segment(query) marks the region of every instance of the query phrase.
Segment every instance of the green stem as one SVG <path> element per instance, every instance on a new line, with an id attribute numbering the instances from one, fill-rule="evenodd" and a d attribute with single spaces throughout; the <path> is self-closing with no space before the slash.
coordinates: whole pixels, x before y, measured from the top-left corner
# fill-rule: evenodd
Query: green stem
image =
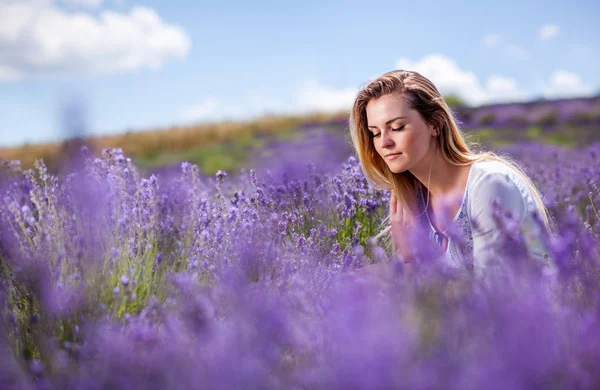
<path id="1" fill-rule="evenodd" d="M 588 195 L 588 197 L 589 197 L 592 208 L 594 211 L 598 219 L 600 219 L 600 216 L 597 210 L 596 209 L 591 195 Z"/>

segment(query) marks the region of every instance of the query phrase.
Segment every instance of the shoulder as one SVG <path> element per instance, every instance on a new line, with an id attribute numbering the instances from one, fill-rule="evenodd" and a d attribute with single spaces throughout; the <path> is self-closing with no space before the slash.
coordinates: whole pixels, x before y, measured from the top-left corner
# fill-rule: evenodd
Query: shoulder
<path id="1" fill-rule="evenodd" d="M 473 171 L 469 183 L 469 188 L 471 193 L 491 188 L 494 189 L 509 190 L 522 192 L 524 186 L 521 179 L 516 171 L 511 167 L 499 161 L 490 160 L 476 162 L 472 167 Z"/>
<path id="2" fill-rule="evenodd" d="M 497 161 L 483 161 L 477 163 L 473 166 L 474 172 L 471 182 L 469 186 L 471 210 L 478 210 L 490 208 L 493 201 L 503 208 L 521 215 L 526 206 L 525 197 L 523 192 L 525 187 L 516 173 L 512 168 L 501 162 Z"/>
<path id="3" fill-rule="evenodd" d="M 472 180 L 470 180 L 471 184 L 473 185 L 477 183 L 482 179 L 488 179 L 491 177 L 501 175 L 510 175 L 514 173 L 514 171 L 511 167 L 507 165 L 502 162 L 494 160 L 484 160 L 475 162 L 472 167 Z"/>

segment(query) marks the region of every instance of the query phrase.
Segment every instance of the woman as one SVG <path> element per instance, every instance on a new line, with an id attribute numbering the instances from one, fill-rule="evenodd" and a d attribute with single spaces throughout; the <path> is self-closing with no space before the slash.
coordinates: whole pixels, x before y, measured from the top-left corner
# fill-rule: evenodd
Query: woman
<path id="1" fill-rule="evenodd" d="M 501 226 L 497 223 L 496 210 L 508 211 L 520 230 L 530 258 L 549 265 L 545 242 L 550 229 L 548 213 L 534 184 L 513 162 L 492 152 L 475 153 L 469 149 L 451 111 L 432 82 L 417 72 L 401 70 L 395 70 L 382 75 L 360 90 L 355 100 L 350 117 L 351 137 L 366 177 L 377 189 L 392 190 L 389 208 L 389 227 L 381 233 L 391 233 L 393 249 L 409 264 L 415 251 L 410 239 L 419 226 L 444 252 L 444 259 L 453 267 L 478 273 L 494 264 L 497 257 L 493 246 L 502 236 Z M 457 227 L 460 237 L 447 234 Z M 448 199 L 459 200 L 448 204 Z"/>

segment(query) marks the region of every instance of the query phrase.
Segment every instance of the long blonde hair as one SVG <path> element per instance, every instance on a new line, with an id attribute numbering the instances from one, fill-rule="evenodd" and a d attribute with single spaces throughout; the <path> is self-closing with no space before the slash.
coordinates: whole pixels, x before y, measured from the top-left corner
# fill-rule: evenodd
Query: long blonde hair
<path id="1" fill-rule="evenodd" d="M 375 149 L 368 128 L 366 108 L 369 101 L 392 93 L 403 95 L 409 108 L 418 111 L 425 122 L 440 129 L 440 135 L 436 139 L 437 145 L 446 161 L 457 166 L 467 166 L 479 160 L 494 160 L 502 162 L 514 170 L 527 184 L 537 208 L 537 213 L 548 233 L 552 233 L 549 214 L 535 185 L 519 167 L 516 162 L 506 155 L 501 156 L 491 151 L 476 153 L 471 150 L 458 126 L 453 113 L 433 83 L 428 79 L 417 72 L 404 70 L 395 70 L 383 74 L 369 83 L 358 92 L 352 108 L 349 121 L 351 138 L 365 175 L 374 188 L 382 190 L 392 190 L 405 211 L 408 211 L 409 220 L 413 222 L 418 213 L 416 194 L 420 182 L 408 171 L 393 173 Z"/>

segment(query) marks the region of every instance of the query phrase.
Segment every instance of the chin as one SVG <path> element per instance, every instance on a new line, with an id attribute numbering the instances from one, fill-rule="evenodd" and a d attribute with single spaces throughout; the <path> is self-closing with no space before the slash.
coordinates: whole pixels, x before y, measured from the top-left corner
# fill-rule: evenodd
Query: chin
<path id="1" fill-rule="evenodd" d="M 406 171 L 406 169 L 402 168 L 393 167 L 389 167 L 390 171 L 395 174 L 399 174 L 402 173 Z"/>
<path id="2" fill-rule="evenodd" d="M 402 173 L 408 170 L 406 164 L 389 164 L 388 167 L 392 173 L 397 174 Z"/>

